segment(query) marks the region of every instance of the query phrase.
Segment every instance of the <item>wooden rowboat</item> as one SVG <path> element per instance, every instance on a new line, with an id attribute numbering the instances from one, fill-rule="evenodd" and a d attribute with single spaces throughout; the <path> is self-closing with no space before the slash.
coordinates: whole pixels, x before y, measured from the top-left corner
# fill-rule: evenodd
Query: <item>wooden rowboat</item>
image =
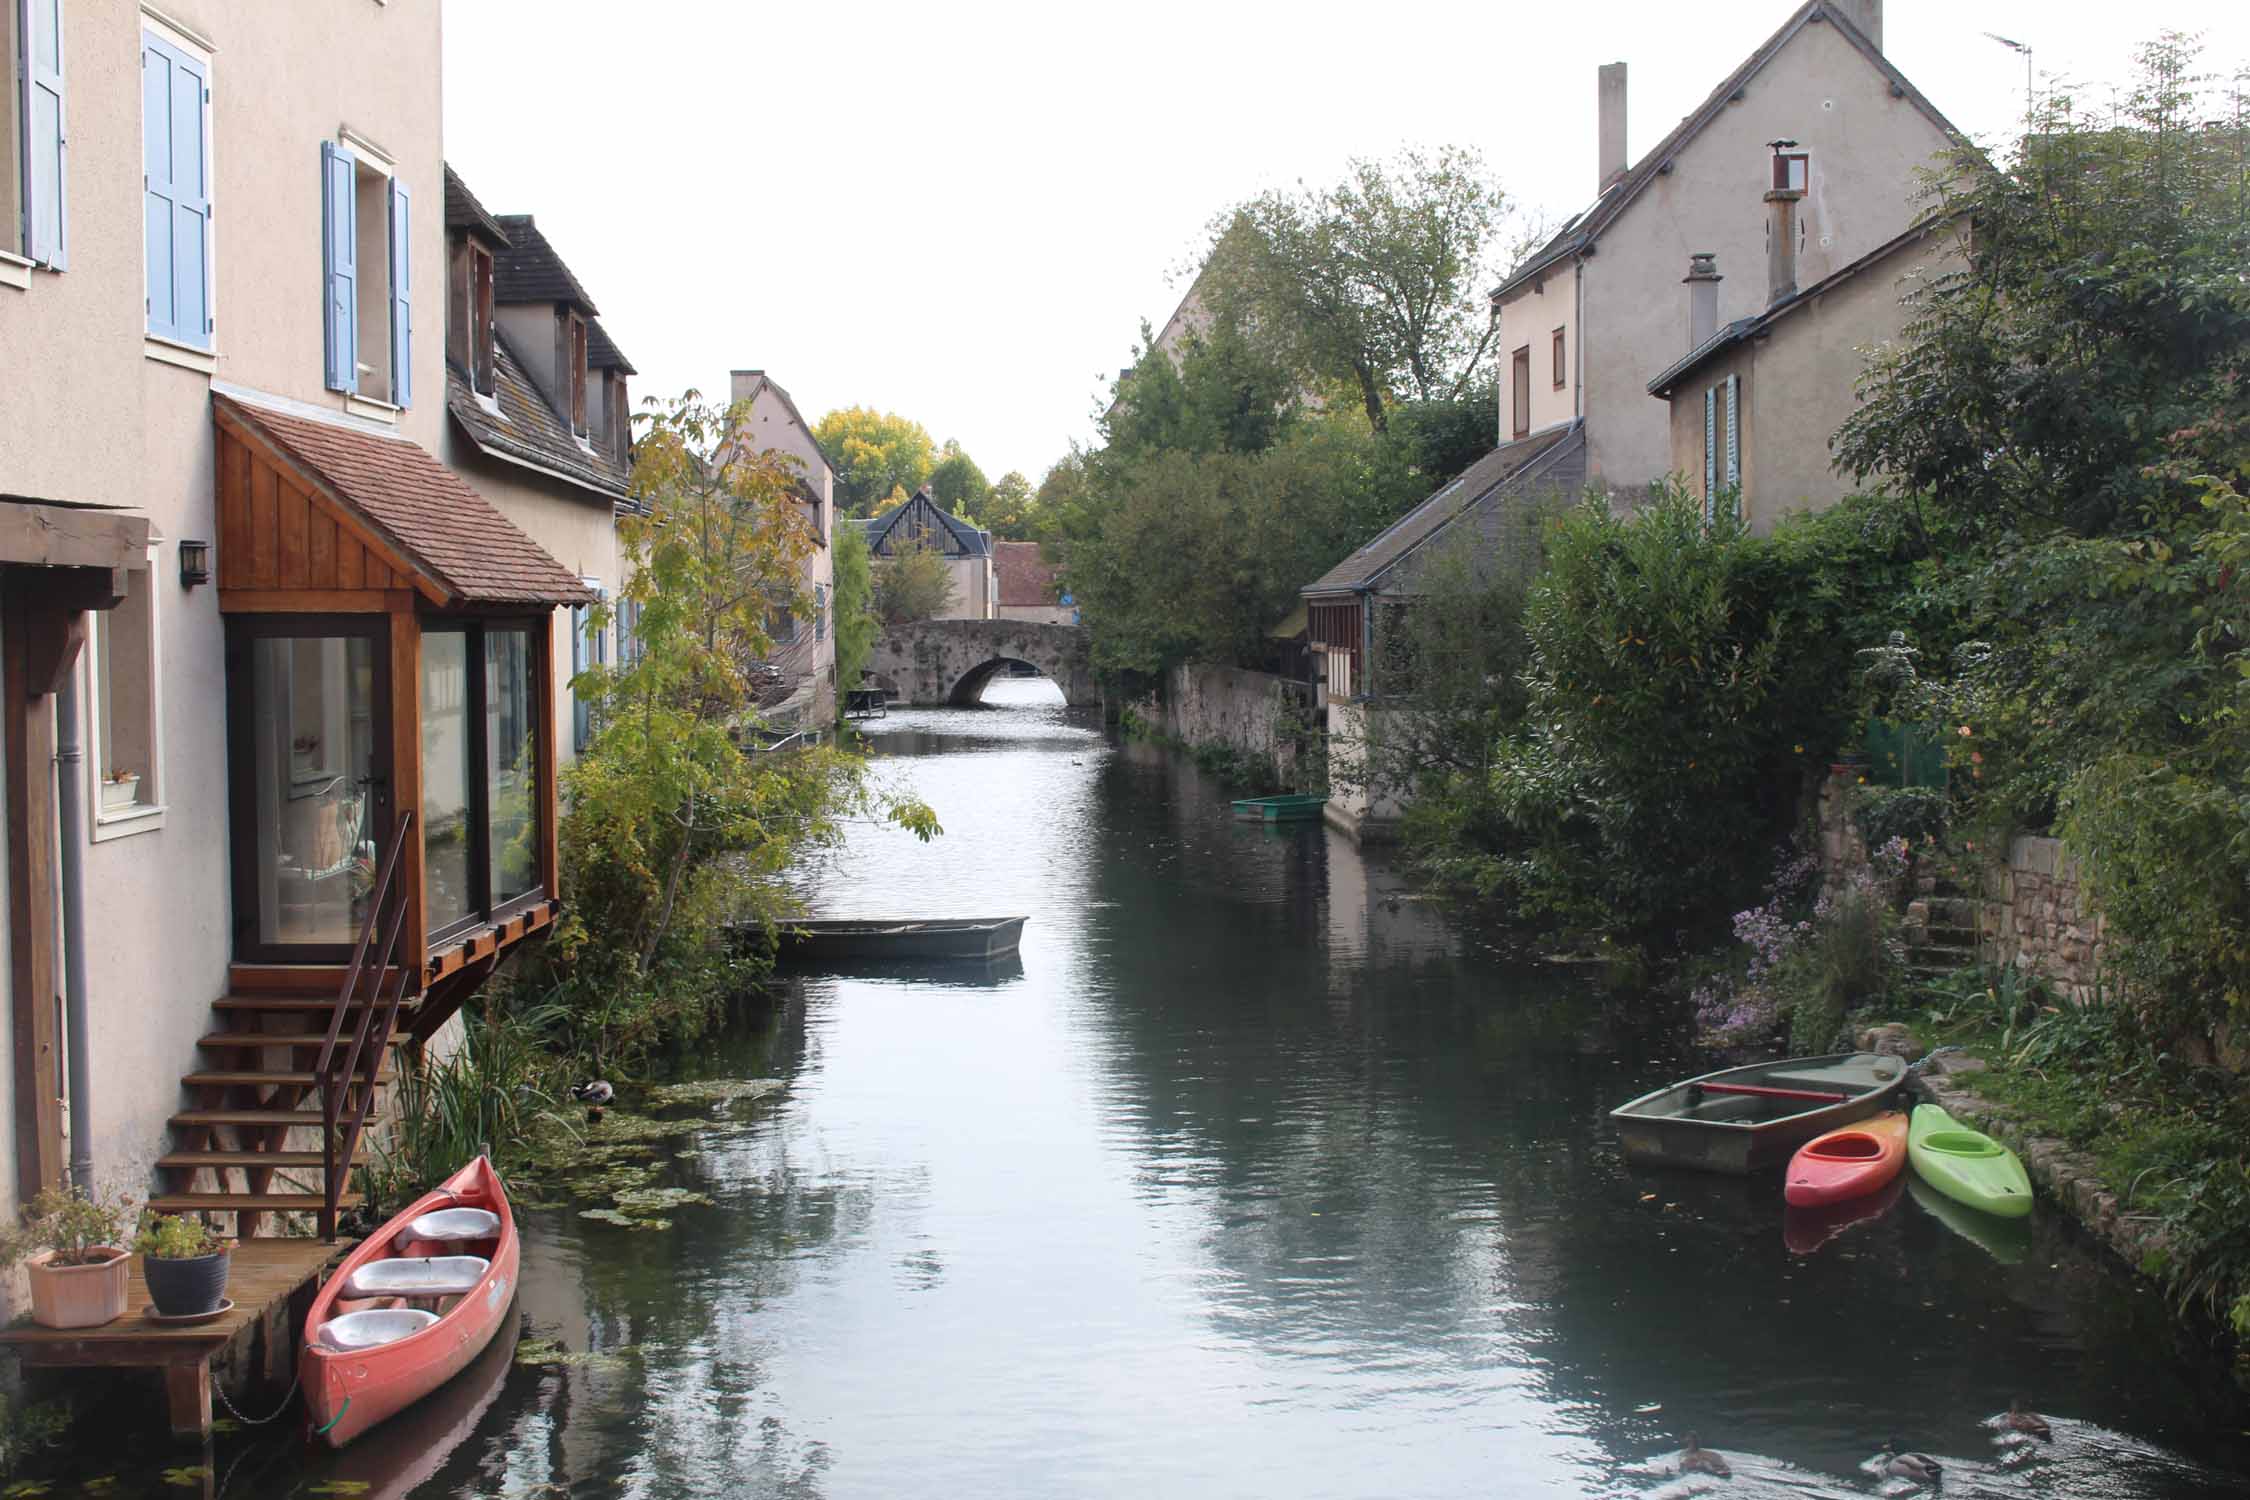
<path id="1" fill-rule="evenodd" d="M 1027 916 L 985 919 L 909 920 L 802 919 L 786 922 L 779 931 L 779 956 L 793 962 L 904 959 L 964 959 L 987 960 L 1017 951 Z"/>
<path id="2" fill-rule="evenodd" d="M 488 1158 L 479 1157 L 399 1214 L 354 1250 L 322 1288 L 307 1317 L 299 1370 L 311 1435 L 338 1448 L 444 1385 L 476 1359 L 508 1317 L 518 1279 L 521 1246 L 503 1186 Z"/>
<path id="3" fill-rule="evenodd" d="M 1235 817 L 1245 820 L 1273 822 L 1320 819 L 1327 799 L 1326 794 L 1288 794 L 1284 795 L 1234 800 L 1231 808 Z"/>
<path id="4" fill-rule="evenodd" d="M 1640 1164 L 1683 1167 L 1737 1174 L 1783 1163 L 1798 1146 L 1814 1137 L 1876 1114 L 1906 1081 L 1906 1064 L 1896 1057 L 1857 1053 L 1780 1060 L 1716 1071 L 1653 1091 L 1611 1111 L 1627 1160 Z"/>

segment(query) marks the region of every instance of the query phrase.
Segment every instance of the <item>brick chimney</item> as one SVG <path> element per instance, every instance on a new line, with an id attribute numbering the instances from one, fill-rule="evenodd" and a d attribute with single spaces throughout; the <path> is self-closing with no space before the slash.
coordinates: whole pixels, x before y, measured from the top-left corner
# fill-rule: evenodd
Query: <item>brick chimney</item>
<path id="1" fill-rule="evenodd" d="M 1689 333 L 1688 348 L 1692 351 L 1711 339 L 1717 330 L 1718 284 L 1723 278 L 1716 270 L 1716 252 L 1694 252 L 1684 284 L 1689 287 Z"/>
<path id="2" fill-rule="evenodd" d="M 1883 0 L 1827 0 L 1830 8 L 1851 25 L 1879 52 L 1883 50 Z"/>
<path id="3" fill-rule="evenodd" d="M 1627 85 L 1627 66 L 1621 61 L 1600 66 L 1598 70 L 1598 191 L 1605 192 L 1625 175 L 1628 168 L 1626 125 Z"/>
<path id="4" fill-rule="evenodd" d="M 1767 240 L 1769 275 L 1769 306 L 1775 305 L 1797 291 L 1796 270 L 1798 223 L 1795 205 L 1806 195 L 1798 189 L 1775 189 L 1766 193 L 1763 198 L 1769 209 Z"/>

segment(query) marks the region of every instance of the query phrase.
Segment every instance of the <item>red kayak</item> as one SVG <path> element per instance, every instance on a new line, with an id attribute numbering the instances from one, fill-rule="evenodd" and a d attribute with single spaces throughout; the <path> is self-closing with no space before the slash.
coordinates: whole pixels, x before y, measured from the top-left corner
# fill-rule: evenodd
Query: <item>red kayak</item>
<path id="1" fill-rule="evenodd" d="M 516 1285 L 520 1254 L 517 1232 L 502 1183 L 487 1158 L 481 1156 L 391 1220 L 353 1251 L 320 1291 L 307 1317 L 299 1371 L 312 1435 L 337 1449 L 440 1387 L 474 1361 L 504 1324 Z"/>
<path id="2" fill-rule="evenodd" d="M 1800 1148 L 1790 1162 L 1784 1192 L 1787 1203 L 1797 1207 L 1815 1207 L 1841 1202 L 1875 1192 L 1898 1176 L 1907 1157 L 1908 1119 L 1902 1112 L 1888 1111 L 1816 1137 Z"/>

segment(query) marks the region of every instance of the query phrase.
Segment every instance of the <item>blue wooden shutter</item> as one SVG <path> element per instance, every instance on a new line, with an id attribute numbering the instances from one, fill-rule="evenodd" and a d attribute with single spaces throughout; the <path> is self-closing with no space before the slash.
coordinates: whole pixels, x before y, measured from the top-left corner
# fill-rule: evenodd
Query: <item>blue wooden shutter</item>
<path id="1" fill-rule="evenodd" d="M 584 695 L 576 685 L 576 680 L 587 666 L 586 653 L 588 608 L 579 605 L 571 610 L 573 726 L 573 751 L 584 751 L 589 737 L 590 723 L 590 707 Z"/>
<path id="2" fill-rule="evenodd" d="M 144 249 L 148 332 L 180 342 L 208 348 L 212 331 L 208 257 L 210 208 L 206 116 L 209 101 L 205 66 L 156 37 L 144 35 L 141 60 L 144 145 Z"/>
<path id="3" fill-rule="evenodd" d="M 389 205 L 392 401 L 400 407 L 411 406 L 411 364 L 412 360 L 409 207 L 409 193 L 394 177 L 390 185 Z"/>
<path id="4" fill-rule="evenodd" d="M 28 0 L 23 13 L 25 63 L 22 76 L 25 172 L 25 243 L 27 259 L 60 271 L 67 266 L 67 145 L 64 62 L 61 28 L 62 0 Z"/>
<path id="5" fill-rule="evenodd" d="M 357 392 L 355 158 L 346 150 L 330 142 L 322 142 L 325 384 L 329 389 Z"/>

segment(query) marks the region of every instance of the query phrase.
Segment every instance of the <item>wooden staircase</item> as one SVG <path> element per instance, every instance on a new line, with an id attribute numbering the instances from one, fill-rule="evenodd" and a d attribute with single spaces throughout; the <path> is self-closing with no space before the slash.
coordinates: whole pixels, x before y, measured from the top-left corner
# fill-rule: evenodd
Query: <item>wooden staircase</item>
<path id="1" fill-rule="evenodd" d="M 169 1187 L 148 1201 L 157 1213 L 234 1214 L 237 1237 L 255 1237 L 268 1214 L 310 1214 L 324 1239 L 335 1238 L 337 1214 L 361 1200 L 348 1186 L 352 1170 L 367 1161 L 362 1132 L 379 1121 L 378 1094 L 392 1079 L 398 1048 L 410 1042 L 415 1002 L 404 994 L 418 966 L 394 963 L 407 897 L 395 869 L 413 814 L 404 814 L 377 873 L 356 953 L 339 989 L 291 988 L 226 995 L 214 1003 L 215 1025 L 198 1043 L 206 1062 L 181 1080 L 192 1103 L 170 1119 L 175 1148 L 156 1162 Z"/>

